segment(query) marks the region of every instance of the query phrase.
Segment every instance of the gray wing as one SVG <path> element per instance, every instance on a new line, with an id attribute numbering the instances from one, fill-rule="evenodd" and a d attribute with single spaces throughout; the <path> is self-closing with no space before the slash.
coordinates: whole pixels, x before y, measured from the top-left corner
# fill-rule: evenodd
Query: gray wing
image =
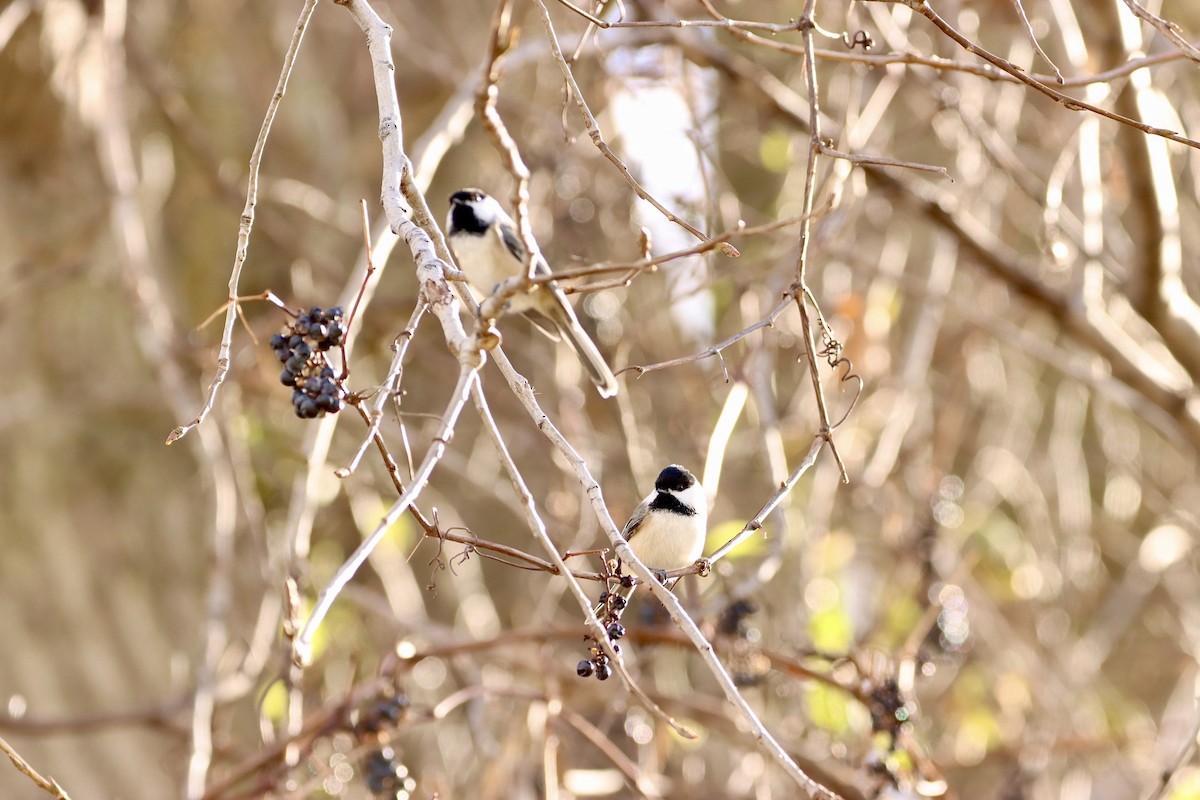
<path id="1" fill-rule="evenodd" d="M 526 249 L 514 224 L 502 224 L 497 226 L 505 247 L 520 263 L 524 265 L 526 254 Z M 534 275 L 537 276 L 550 274 L 550 269 L 542 254 L 536 253 L 534 263 Z"/>
<path id="2" fill-rule="evenodd" d="M 508 250 L 520 263 L 524 263 L 526 250 L 513 224 L 500 224 L 496 226 L 500 232 L 503 243 Z"/>
<path id="3" fill-rule="evenodd" d="M 639 504 L 622 530 L 622 535 L 627 541 L 631 540 L 645 520 L 649 512 L 649 497 Z"/>

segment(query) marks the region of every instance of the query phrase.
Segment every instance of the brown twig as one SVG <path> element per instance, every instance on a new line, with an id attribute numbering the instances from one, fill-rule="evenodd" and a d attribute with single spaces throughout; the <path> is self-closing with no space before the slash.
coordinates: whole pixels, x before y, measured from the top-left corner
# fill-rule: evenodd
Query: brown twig
<path id="1" fill-rule="evenodd" d="M 482 72 L 483 77 L 476 95 L 476 111 L 514 181 L 510 200 L 519 236 L 525 248 L 525 275 L 528 280 L 533 278 L 539 252 L 530 221 L 529 206 L 530 197 L 529 190 L 530 171 L 522 159 L 516 142 L 509 132 L 497 109 L 497 101 L 499 96 L 500 62 L 513 45 L 515 35 L 511 27 L 512 0 L 502 0 L 498 4 L 492 22 L 488 51 Z"/>
<path id="2" fill-rule="evenodd" d="M 785 294 L 795 299 L 801 317 L 806 360 L 816 402 L 820 424 L 820 435 L 824 437 L 839 468 L 844 484 L 849 481 L 845 465 L 833 438 L 833 427 L 830 423 L 819 372 L 813 330 L 808 317 L 807 304 L 812 296 L 807 283 L 808 258 L 812 235 L 811 217 L 816 191 L 816 168 L 824 144 L 821 134 L 821 119 L 816 68 L 813 52 L 812 23 L 801 27 L 807 53 L 802 62 L 808 94 L 810 145 L 806 167 L 801 211 L 806 219 L 801 222 L 795 272 L 795 279 Z M 806 0 L 803 21 L 811 23 L 815 0 Z"/>
<path id="3" fill-rule="evenodd" d="M 1180 27 L 1177 23 L 1155 15 L 1144 6 L 1136 0 L 1123 0 L 1133 14 L 1152 26 L 1178 47 L 1183 55 L 1195 62 L 1200 63 L 1200 50 L 1189 42 L 1183 35 Z"/>
<path id="4" fill-rule="evenodd" d="M 1018 67 L 1002 57 L 992 53 L 964 36 L 934 10 L 927 0 L 872 0 L 876 2 L 890 2 L 905 5 L 925 17 L 945 35 L 965 50 L 982 58 L 1023 83 L 1054 100 L 1069 110 L 1078 111 L 1086 110 L 1151 135 L 1158 136 L 1195 148 L 1200 148 L 1199 142 L 1169 130 L 1152 126 L 1069 96 L 1028 75 Z"/>
<path id="5" fill-rule="evenodd" d="M 564 56 L 544 0 L 534 0 L 541 16 L 554 58 L 560 69 L 584 121 L 585 128 L 594 144 L 605 157 L 616 167 L 638 196 L 653 206 L 669 221 L 677 224 L 702 241 L 709 242 L 709 237 L 693 226 L 667 209 L 664 205 L 648 193 L 634 177 L 628 167 L 611 149 L 605 140 L 596 118 L 590 109 L 574 76 L 573 71 Z M 731 245 L 726 243 L 720 249 L 724 255 L 735 257 L 741 254 Z"/>
<path id="6" fill-rule="evenodd" d="M 785 295 L 775 307 L 764 318 L 718 343 L 713 345 L 698 353 L 648 365 L 630 365 L 618 370 L 616 374 L 631 370 L 637 372 L 639 378 L 648 373 L 697 361 L 714 356 L 720 358 L 722 351 L 741 339 L 758 330 L 765 328 L 772 327 L 778 316 L 785 310 L 792 300 L 791 295 Z M 730 380 L 726 370 L 726 383 Z"/>
<path id="7" fill-rule="evenodd" d="M 569 588 L 587 615 L 587 624 L 592 630 L 596 641 L 600 643 L 628 689 L 653 714 L 686 739 L 696 739 L 696 735 L 674 719 L 652 700 L 626 670 L 623 662 L 613 649 L 607 633 L 591 607 L 591 602 L 565 563 L 547 532 L 531 494 L 515 462 L 512 458 L 491 413 L 481 388 L 476 382 L 473 395 L 477 409 L 513 488 L 517 494 L 529 528 L 551 557 L 560 574 L 565 577 Z"/>
<path id="8" fill-rule="evenodd" d="M 508 361 L 501 349 L 497 347 L 493 357 L 513 392 L 538 427 L 570 465 L 586 493 L 595 514 L 621 562 L 636 577 L 648 585 L 649 591 L 664 605 L 671 619 L 691 642 L 728 701 L 734 706 L 756 742 L 764 751 L 809 797 L 837 798 L 836 794 L 812 779 L 778 742 L 743 696 L 726 669 L 714 652 L 712 645 L 678 600 L 635 555 L 615 524 L 603 501 L 602 491 L 587 465 L 540 407 L 528 381 L 519 375 Z M 613 654 L 606 634 L 598 631 L 599 623 L 588 599 L 576 590 L 576 598 L 586 611 L 592 631 L 600 633 L 597 640 L 618 668 L 623 667 Z"/>
<path id="9" fill-rule="evenodd" d="M 1012 83 L 1022 83 L 1018 78 L 987 63 L 978 64 L 911 52 L 905 53 L 870 54 L 817 48 L 814 53 L 818 60 L 856 63 L 871 67 L 883 67 L 893 64 L 899 64 L 928 67 L 941 71 L 963 72 L 994 81 Z M 1180 49 L 1133 59 L 1103 72 L 1063 79 L 1062 87 L 1081 87 L 1093 84 L 1106 83 L 1129 75 L 1137 70 L 1175 61 L 1186 58 L 1187 54 Z M 805 55 L 803 47 L 746 33 L 738 37 L 759 46 L 794 55 Z M 1042 82 L 1055 81 L 1055 76 L 1030 73 L 1031 77 Z"/>
<path id="10" fill-rule="evenodd" d="M 1023 6 L 1021 0 L 1010 0 L 1019 17 L 1029 39 L 1038 54 L 1050 65 L 1054 72 L 1056 82 L 1060 85 L 1064 84 L 1065 80 L 1057 66 L 1044 51 L 1039 42 Z"/>
<path id="11" fill-rule="evenodd" d="M 305 0 L 284 58 L 280 75 L 251 154 L 247 184 L 246 202 L 241 215 L 233 265 L 228 285 L 228 297 L 232 303 L 227 311 L 217 359 L 217 370 L 209 387 L 206 399 L 200 411 L 191 421 L 175 428 L 164 442 L 169 445 L 186 435 L 189 431 L 203 422 L 213 408 L 218 390 L 228 374 L 231 361 L 232 337 L 237 305 L 236 301 L 242 271 L 247 255 L 251 230 L 255 219 L 260 165 L 270 131 L 283 98 L 305 31 L 317 4 L 317 0 Z"/>
<path id="12" fill-rule="evenodd" d="M 424 227 L 408 217 L 410 213 L 431 229 L 436 230 L 424 207 L 409 209 L 405 202 L 406 190 L 418 194 L 411 186 L 410 164 L 403 150 L 400 109 L 395 84 L 395 69 L 391 51 L 391 31 L 366 0 L 337 0 L 338 5 L 344 5 L 366 36 L 375 84 L 384 162 L 381 198 L 388 220 L 394 230 L 408 243 L 416 262 L 421 291 L 441 325 L 448 345 L 459 363 L 458 380 L 442 415 L 439 429 L 407 488 L 388 510 L 373 531 L 338 570 L 331 581 L 320 593 L 313 610 L 293 645 L 293 662 L 302 665 L 311 662 L 313 637 L 340 592 L 395 522 L 415 501 L 426 486 L 434 469 L 441 459 L 483 364 L 483 353 L 463 328 L 459 313 L 460 303 L 445 279 L 445 261 L 437 254 L 446 250 L 439 234 L 436 241 Z"/>
<path id="13" fill-rule="evenodd" d="M 735 227 L 727 230 L 706 241 L 693 246 L 654 257 L 647 256 L 637 261 L 627 262 L 601 262 L 582 267 L 560 271 L 534 279 L 533 284 L 539 284 L 554 281 L 567 281 L 590 276 L 618 273 L 636 273 L 646 271 L 653 271 L 660 265 L 684 258 L 712 251 L 732 239 L 761 235 L 792 226 L 828 213 L 832 209 L 834 198 L 830 197 L 823 207 L 807 215 L 800 215 L 755 226 L 747 227 L 740 223 Z M 568 293 L 582 293 L 606 287 L 595 283 L 563 289 Z M 628 283 L 628 279 L 620 284 Z"/>
<path id="14" fill-rule="evenodd" d="M 66 791 L 54 779 L 44 777 L 13 749 L 4 739 L 0 737 L 0 750 L 6 754 L 18 771 L 27 776 L 37 786 L 60 800 L 70 800 Z"/>

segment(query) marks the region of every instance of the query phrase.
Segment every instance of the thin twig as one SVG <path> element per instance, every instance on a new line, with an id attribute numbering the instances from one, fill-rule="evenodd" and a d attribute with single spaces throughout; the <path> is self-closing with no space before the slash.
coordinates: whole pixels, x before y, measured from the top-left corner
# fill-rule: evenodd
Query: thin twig
<path id="1" fill-rule="evenodd" d="M 407 488 L 388 510 L 372 532 L 339 568 L 329 583 L 319 594 L 313 610 L 293 646 L 293 661 L 303 667 L 311 663 L 313 638 L 338 595 L 397 520 L 412 504 L 426 486 L 433 471 L 443 455 L 461 411 L 467 400 L 471 387 L 477 380 L 478 365 L 463 364 L 458 381 L 442 418 L 438 433 L 432 441 L 423 461 Z"/>
<path id="2" fill-rule="evenodd" d="M 592 630 L 592 634 L 605 650 L 629 690 L 654 714 L 685 739 L 696 739 L 696 735 L 675 720 L 653 701 L 628 673 L 622 661 L 613 650 L 604 626 L 596 616 L 589 599 L 553 543 L 537 510 L 532 495 L 511 456 L 487 404 L 481 388 L 477 383 L 473 394 L 477 410 L 491 439 L 511 484 L 519 499 L 519 504 L 525 516 L 528 527 L 553 560 L 561 575 L 567 580 L 568 587 L 587 615 L 587 624 Z"/>
<path id="3" fill-rule="evenodd" d="M 1023 25 L 1028 37 L 1036 51 L 1051 67 L 1055 74 L 1055 80 L 1061 86 L 1065 81 L 1060 71 L 1056 65 L 1044 51 L 1039 42 L 1028 17 L 1020 0 L 1010 0 Z"/>
<path id="4" fill-rule="evenodd" d="M 514 393 L 538 427 L 570 465 L 584 489 L 595 514 L 621 562 L 641 581 L 647 584 L 650 591 L 665 607 L 671 619 L 687 636 L 730 703 L 737 708 L 753 739 L 810 797 L 837 798 L 836 794 L 809 777 L 773 736 L 745 699 L 715 653 L 712 645 L 676 598 L 632 552 L 605 506 L 601 490 L 586 463 L 557 429 L 537 402 L 529 382 L 515 371 L 498 347 L 492 356 Z M 585 596 L 576 596 L 587 608 L 589 624 L 595 632 L 599 624 Z M 601 646 L 607 647 L 607 634 L 596 637 Z M 619 668 L 621 663 L 608 652 L 610 658 Z"/>
<path id="5" fill-rule="evenodd" d="M 979 64 L 910 52 L 906 53 L 871 54 L 852 51 L 817 49 L 814 56 L 819 60 L 859 63 L 871 67 L 883 67 L 893 64 L 924 66 L 943 71 L 952 71 L 968 73 L 994 81 L 1010 83 L 1021 83 L 1019 79 L 987 63 Z M 1187 54 L 1181 50 L 1176 50 L 1132 59 L 1116 67 L 1095 74 L 1064 78 L 1062 87 L 1081 87 L 1093 84 L 1106 83 L 1129 75 L 1137 70 L 1187 58 Z M 757 36 L 747 33 L 745 40 L 766 48 L 795 55 L 804 55 L 802 47 Z M 1055 76 L 1031 73 L 1031 77 L 1042 82 L 1055 81 Z"/>
<path id="6" fill-rule="evenodd" d="M 786 309 L 793 299 L 790 295 L 785 295 L 773 309 L 764 318 L 718 343 L 713 345 L 698 353 L 648 365 L 629 365 L 620 370 L 616 374 L 631 370 L 637 372 L 639 378 L 648 373 L 697 361 L 714 356 L 720 357 L 722 351 L 741 339 L 758 330 L 765 328 L 772 327 L 777 317 Z M 730 379 L 726 373 L 726 382 Z"/>
<path id="7" fill-rule="evenodd" d="M 764 521 L 791 491 L 797 482 L 812 466 L 825 443 L 825 438 L 818 435 L 805 456 L 788 477 L 760 509 L 751 520 L 747 522 L 743 529 L 708 557 L 710 563 L 715 563 L 723 558 L 752 534 L 760 530 Z"/>
<path id="8" fill-rule="evenodd" d="M 952 180 L 949 171 L 944 167 L 939 166 L 893 159 L 883 157 L 846 153 L 836 149 L 823 142 L 820 145 L 820 152 L 824 155 L 845 160 L 858 165 L 871 165 L 891 167 L 898 167 L 935 173 Z"/>
<path id="9" fill-rule="evenodd" d="M 250 158 L 246 202 L 241 215 L 233 265 L 228 286 L 228 296 L 232 303 L 227 310 L 217 361 L 217 370 L 209 389 L 203 407 L 193 420 L 174 429 L 165 440 L 167 445 L 172 444 L 204 421 L 213 408 L 218 390 L 228 374 L 231 361 L 232 336 L 236 314 L 236 300 L 241 274 L 247 255 L 250 235 L 255 216 L 260 165 L 270 131 L 283 98 L 305 32 L 318 0 L 306 0 L 298 19 L 289 47 L 285 54 L 280 76 L 268 107 Z"/>
<path id="10" fill-rule="evenodd" d="M 581 114 L 587 131 L 594 144 L 607 159 L 615 165 L 638 196 L 652 205 L 669 221 L 677 224 L 702 241 L 709 241 L 709 237 L 687 222 L 670 211 L 661 203 L 647 192 L 633 176 L 626 164 L 613 152 L 605 140 L 603 134 L 580 89 L 570 66 L 564 56 L 544 0 L 534 0 L 540 13 L 553 55 Z M 731 245 L 726 243 L 720 249 L 724 255 L 735 257 L 741 254 Z"/>
<path id="11" fill-rule="evenodd" d="M 428 307 L 419 297 L 408 322 L 402 331 L 396 338 L 394 353 L 388 372 L 375 398 L 374 406 L 369 412 L 361 407 L 362 401 L 357 404 L 368 421 L 368 431 L 355 454 L 347 465 L 334 471 L 338 478 L 347 478 L 356 470 L 370 444 L 378 437 L 384 409 L 388 399 L 399 394 L 403 371 L 403 360 L 412 341 L 420 321 Z"/>
<path id="12" fill-rule="evenodd" d="M 530 197 L 529 188 L 530 172 L 522 158 L 515 140 L 509 132 L 496 107 L 499 94 L 500 61 L 512 46 L 514 35 L 511 26 L 512 0 L 501 0 L 494 15 L 489 40 L 489 46 L 482 73 L 483 77 L 476 95 L 476 109 L 485 129 L 502 158 L 515 183 L 510 197 L 519 236 L 525 247 L 525 277 L 530 280 L 534 275 L 539 252 L 530 221 L 529 206 Z"/>
<path id="13" fill-rule="evenodd" d="M 587 12 L 567 0 L 557 0 L 560 4 L 586 19 L 593 25 L 602 29 L 645 28 L 688 28 L 692 27 L 749 29 L 766 31 L 773 34 L 793 32 L 799 29 L 799 24 L 795 19 L 784 23 L 774 23 L 758 21 L 740 20 L 722 17 L 718 19 L 669 19 L 618 21 L 607 21 Z"/>
<path id="14" fill-rule="evenodd" d="M 1004 58 L 994 54 L 964 36 L 934 10 L 927 0 L 874 0 L 881 2 L 896 2 L 906 5 L 926 18 L 936 27 L 965 50 L 984 59 L 1028 86 L 1051 98 L 1069 110 L 1078 111 L 1086 110 L 1151 135 L 1159 136 L 1200 150 L 1200 142 L 1166 129 L 1155 127 L 1067 95 L 1032 77 Z"/>
<path id="15" fill-rule="evenodd" d="M 732 239 L 761 235 L 792 226 L 827 213 L 832 209 L 834 198 L 830 197 L 823 207 L 807 215 L 801 215 L 748 227 L 741 223 L 715 236 L 711 239 L 693 246 L 653 257 L 648 256 L 633 262 L 601 262 L 582 267 L 564 270 L 534 279 L 531 283 L 540 284 L 555 281 L 567 281 L 590 276 L 618 273 L 636 273 L 646 271 L 653 271 L 660 265 L 684 258 L 709 252 Z M 587 284 L 563 289 L 568 293 L 581 293 L 605 287 L 595 284 Z"/>
<path id="16" fill-rule="evenodd" d="M 6 754 L 18 771 L 27 776 L 37 786 L 60 800 L 71 800 L 66 791 L 54 779 L 44 777 L 13 749 L 4 739 L 0 737 L 0 750 Z"/>
<path id="17" fill-rule="evenodd" d="M 420 495 L 441 458 L 483 363 L 483 354 L 463 328 L 459 313 L 460 303 L 445 278 L 446 262 L 437 255 L 436 248 L 444 249 L 444 242 L 435 243 L 428 232 L 406 216 L 410 211 L 404 201 L 409 162 L 403 151 L 400 110 L 395 84 L 395 73 L 391 50 L 391 31 L 366 0 L 335 0 L 348 10 L 365 34 L 372 64 L 380 119 L 380 134 L 384 158 L 381 198 L 390 226 L 408 244 L 416 262 L 420 290 L 441 324 L 448 346 L 459 362 L 459 377 L 442 416 L 439 429 L 407 488 L 388 510 L 374 530 L 338 570 L 334 577 L 320 594 L 312 613 L 293 645 L 293 662 L 302 665 L 311 663 L 313 637 L 339 593 L 394 523 Z"/>
<path id="18" fill-rule="evenodd" d="M 1180 26 L 1176 23 L 1153 14 L 1144 6 L 1136 0 L 1123 0 L 1134 15 L 1148 23 L 1179 48 L 1186 57 L 1200 64 L 1200 50 L 1185 39 Z"/>

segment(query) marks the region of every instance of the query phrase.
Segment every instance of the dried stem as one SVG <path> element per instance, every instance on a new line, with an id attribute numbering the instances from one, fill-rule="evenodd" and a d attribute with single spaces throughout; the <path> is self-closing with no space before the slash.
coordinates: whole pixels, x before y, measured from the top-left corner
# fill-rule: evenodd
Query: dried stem
<path id="1" fill-rule="evenodd" d="M 233 265 L 228 285 L 228 297 L 231 303 L 227 310 L 217 361 L 217 369 L 202 409 L 193 420 L 174 429 L 166 439 L 166 444 L 172 444 L 204 421 L 213 408 L 218 390 L 228 374 L 231 359 L 232 335 L 237 312 L 236 300 L 242 271 L 247 255 L 251 230 L 255 219 L 260 165 L 270 131 L 283 98 L 308 24 L 317 5 L 317 0 L 306 0 L 298 19 L 289 47 L 285 54 L 280 76 L 268 107 L 250 158 L 246 202 L 241 215 Z"/>
<path id="2" fill-rule="evenodd" d="M 1027 74 L 1006 59 L 990 52 L 964 36 L 934 10 L 927 0 L 872 0 L 878 2 L 900 2 L 925 17 L 936 27 L 965 50 L 984 59 L 1028 86 L 1051 98 L 1069 110 L 1077 111 L 1086 110 L 1154 136 L 1159 136 L 1195 148 L 1200 148 L 1199 142 L 1169 130 L 1152 126 L 1069 96 Z"/>
<path id="3" fill-rule="evenodd" d="M 1200 63 L 1200 49 L 1190 43 L 1183 35 L 1180 26 L 1176 23 L 1153 14 L 1144 6 L 1136 0 L 1123 0 L 1134 15 L 1151 25 L 1179 48 L 1182 54 L 1193 61 Z"/>
<path id="4" fill-rule="evenodd" d="M 605 140 L 603 134 L 580 89 L 570 66 L 565 59 L 544 0 L 534 0 L 541 16 L 554 58 L 559 67 L 583 118 L 585 127 L 594 144 L 607 159 L 615 165 L 638 196 L 652 205 L 669 221 L 677 224 L 702 241 L 708 242 L 709 238 L 699 230 L 676 215 L 648 193 L 633 176 L 626 164 L 613 152 Z M 730 256 L 739 256 L 738 251 L 726 242 L 720 249 L 723 254 Z"/>
<path id="5" fill-rule="evenodd" d="M 0 750 L 6 754 L 18 771 L 27 776 L 37 786 L 60 800 L 71 800 L 66 791 L 52 778 L 44 777 L 19 755 L 4 739 L 0 737 Z"/>
<path id="6" fill-rule="evenodd" d="M 837 798 L 835 794 L 809 777 L 771 734 L 741 694 L 736 685 L 715 654 L 713 647 L 677 599 L 633 553 L 609 514 L 600 488 L 587 465 L 540 407 L 528 382 L 514 370 L 498 348 L 494 354 L 494 359 L 515 395 L 538 427 L 570 465 L 585 492 L 601 526 L 622 563 L 663 604 L 672 620 L 690 640 L 726 697 L 738 710 L 756 743 L 812 798 Z M 599 622 L 590 608 L 588 599 L 578 589 L 577 598 L 588 611 L 588 622 L 595 633 L 599 627 Z M 596 640 L 606 647 L 607 637 L 601 632 Z M 620 667 L 619 662 L 610 651 L 608 656 Z"/>

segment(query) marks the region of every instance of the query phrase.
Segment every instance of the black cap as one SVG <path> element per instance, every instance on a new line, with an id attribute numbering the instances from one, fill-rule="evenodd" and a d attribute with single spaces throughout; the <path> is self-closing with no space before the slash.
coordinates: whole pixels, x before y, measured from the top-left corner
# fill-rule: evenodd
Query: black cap
<path id="1" fill-rule="evenodd" d="M 655 487 L 657 491 L 683 491 L 696 484 L 696 479 L 688 470 L 678 465 L 670 465 L 663 469 L 656 480 Z"/>

